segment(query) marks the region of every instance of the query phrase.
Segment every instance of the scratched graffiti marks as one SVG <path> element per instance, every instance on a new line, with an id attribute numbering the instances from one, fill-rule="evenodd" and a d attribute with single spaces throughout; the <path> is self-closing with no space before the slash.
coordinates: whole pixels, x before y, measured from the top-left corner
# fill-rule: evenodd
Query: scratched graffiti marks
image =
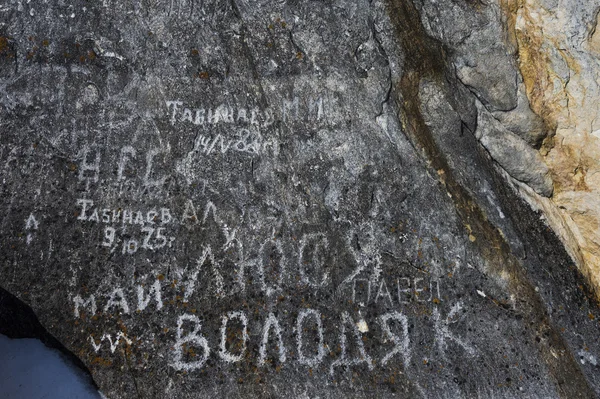
<path id="1" fill-rule="evenodd" d="M 77 295 L 72 298 L 76 320 L 88 316 L 139 318 L 151 313 L 164 313 L 167 320 L 177 319 L 162 326 L 172 334 L 144 331 L 139 337 L 132 332 L 125 337 L 117 330 L 89 338 L 93 351 L 100 353 L 103 344 L 112 355 L 118 347 L 143 346 L 144 337 L 160 335 L 173 347 L 168 353 L 169 365 L 177 371 L 199 372 L 220 363 L 270 369 L 300 366 L 322 371 L 329 379 L 346 378 L 352 370 L 374 371 L 379 368 L 398 367 L 405 369 L 444 355 L 447 348 L 458 348 L 471 357 L 477 356 L 477 349 L 463 335 L 454 333 L 454 326 L 461 321 L 462 303 L 447 304 L 443 298 L 443 283 L 380 251 L 375 240 L 356 247 L 355 232 L 351 230 L 342 241 L 346 248 L 344 259 L 349 261 L 353 267 L 338 267 L 339 258 L 331 249 L 337 238 L 316 230 L 316 226 L 307 226 L 298 236 L 282 225 L 254 247 L 239 228 L 226 222 L 214 203 L 188 200 L 176 219 L 188 228 L 201 234 L 205 244 L 195 250 L 196 257 L 186 264 L 173 265 L 169 276 L 161 274 L 131 288 L 117 287 L 90 295 Z M 428 339 L 427 352 L 415 346 L 415 339 Z M 162 344 L 154 339 L 148 350 L 159 350 Z M 434 334 L 414 334 L 415 325 Z M 273 311 L 259 313 L 260 306 L 269 306 Z M 289 312 L 277 312 L 278 307 L 295 310 Z M 337 304 L 328 308 L 324 303 Z"/>

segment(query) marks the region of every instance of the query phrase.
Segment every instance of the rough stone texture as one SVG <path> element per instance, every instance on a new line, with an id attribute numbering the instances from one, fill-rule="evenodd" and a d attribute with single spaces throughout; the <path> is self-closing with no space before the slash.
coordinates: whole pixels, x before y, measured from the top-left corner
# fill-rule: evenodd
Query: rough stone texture
<path id="1" fill-rule="evenodd" d="M 553 196 L 543 153 L 558 187 L 562 184 L 552 165 L 547 143 L 537 152 L 543 138 L 555 129 L 535 98 L 514 27 L 522 9 L 512 4 L 468 1 L 342 0 L 328 2 L 220 1 L 123 1 L 45 3 L 14 1 L 0 6 L 0 164 L 2 169 L 0 243 L 0 286 L 20 300 L 0 306 L 0 316 L 25 317 L 21 302 L 30 307 L 48 332 L 83 362 L 106 397 L 442 397 L 590 398 L 600 396 L 600 314 L 596 299 L 577 266 L 584 265 L 576 242 L 582 239 L 554 206 L 563 190 Z M 15 335 L 30 321 L 18 321 L 11 327 Z"/>
<path id="2" fill-rule="evenodd" d="M 478 106 L 478 127 L 476 135 L 480 142 L 489 152 L 493 159 L 497 162 L 514 178 L 527 184 L 539 194 L 545 197 L 551 197 L 553 190 L 553 182 L 548 168 L 539 152 L 525 141 L 510 131 L 499 121 L 494 118 L 483 106 Z"/>
<path id="3" fill-rule="evenodd" d="M 577 249 L 580 268 L 600 293 L 600 238 L 598 227 L 600 212 L 599 180 L 600 164 L 598 114 L 600 93 L 599 78 L 597 21 L 600 1 L 564 1 L 518 0 L 505 2 L 509 22 L 508 27 L 518 48 L 520 67 L 532 109 L 544 119 L 545 123 L 555 134 L 544 146 L 543 151 L 554 181 L 555 194 L 552 198 L 562 221 L 552 222 L 555 229 L 562 224 L 568 225 L 572 233 L 561 235 L 566 245 Z"/>

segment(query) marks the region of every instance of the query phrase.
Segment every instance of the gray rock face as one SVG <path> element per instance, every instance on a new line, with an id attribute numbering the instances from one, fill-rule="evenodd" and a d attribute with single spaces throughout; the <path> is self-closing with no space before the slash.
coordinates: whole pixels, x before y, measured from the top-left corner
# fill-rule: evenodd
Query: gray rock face
<path id="1" fill-rule="evenodd" d="M 477 137 L 493 158 L 512 176 L 516 179 L 526 183 L 538 193 L 543 196 L 548 197 L 552 195 L 553 188 L 552 181 L 548 168 L 539 152 L 534 149 L 525 141 L 505 128 L 504 125 L 494 118 L 483 106 L 479 106 L 478 124 Z"/>
<path id="2" fill-rule="evenodd" d="M 519 197 L 502 169 L 546 195 L 552 186 L 532 148 L 539 139 L 525 140 L 522 122 L 507 123 L 500 136 L 493 135 L 481 118 L 523 120 L 542 131 L 528 107 L 519 107 L 518 74 L 508 45 L 488 46 L 501 35 L 501 17 L 495 5 L 472 6 L 469 2 L 351 1 L 316 2 L 216 1 L 177 0 L 128 2 L 108 1 L 51 4 L 12 2 L 0 7 L 0 98 L 1 164 L 0 286 L 30 306 L 46 329 L 83 362 L 106 397 L 473 397 L 594 397 L 600 395 L 598 307 L 556 236 Z M 446 8 L 472 24 L 442 17 Z"/>

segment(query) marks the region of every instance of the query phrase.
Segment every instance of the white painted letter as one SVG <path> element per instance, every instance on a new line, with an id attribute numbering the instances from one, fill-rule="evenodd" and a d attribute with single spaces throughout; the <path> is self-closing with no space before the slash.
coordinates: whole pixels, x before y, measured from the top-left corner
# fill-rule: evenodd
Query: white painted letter
<path id="1" fill-rule="evenodd" d="M 106 227 L 104 232 L 105 238 L 106 239 L 102 242 L 102 246 L 111 247 L 114 242 L 116 230 L 112 227 Z"/>
<path id="2" fill-rule="evenodd" d="M 449 331 L 449 326 L 452 322 L 451 320 L 462 308 L 461 302 L 458 302 L 452 307 L 445 320 L 441 320 L 441 316 L 437 306 L 434 306 L 433 311 L 433 317 L 435 324 L 435 339 L 439 351 L 445 359 L 445 350 L 447 346 L 446 339 L 453 341 L 465 350 L 469 355 L 473 356 L 475 353 L 475 349 L 464 342 Z"/>
<path id="3" fill-rule="evenodd" d="M 306 265 L 311 264 L 315 273 L 324 269 L 325 263 L 325 254 L 328 249 L 328 241 L 326 237 L 323 233 L 318 233 L 316 234 L 306 234 L 300 239 L 299 254 L 299 269 L 302 282 L 311 287 L 322 287 L 326 285 L 328 281 L 329 275 L 327 271 L 324 271 L 320 280 L 315 279 L 311 280 L 306 272 Z M 312 251 L 310 251 L 310 244 L 313 243 Z"/>
<path id="4" fill-rule="evenodd" d="M 127 162 L 130 158 L 126 155 L 129 154 L 134 158 L 135 158 L 136 152 L 134 148 L 130 146 L 126 146 L 121 149 L 120 161 L 119 159 L 117 178 L 118 181 L 123 180 L 123 173 Z"/>
<path id="5" fill-rule="evenodd" d="M 155 148 L 148 151 L 146 155 L 146 171 L 144 177 L 144 185 L 147 187 L 153 186 L 154 187 L 159 187 L 163 184 L 167 177 L 163 177 L 156 179 L 151 178 L 153 166 L 153 161 L 156 156 L 162 153 L 168 152 L 168 147 L 166 150 Z"/>
<path id="6" fill-rule="evenodd" d="M 338 359 L 337 359 L 331 364 L 330 373 L 333 376 L 336 367 L 341 366 L 349 366 L 364 363 L 368 366 L 369 370 L 373 370 L 374 366 L 371 357 L 367 354 L 362 340 L 362 336 L 356 324 L 348 312 L 344 311 L 342 314 L 340 337 L 340 346 L 342 351 Z M 348 359 L 347 356 L 347 347 L 346 326 L 350 326 L 360 353 L 360 358 Z"/>
<path id="7" fill-rule="evenodd" d="M 118 306 L 122 308 L 123 313 L 128 314 L 129 312 L 129 307 L 127 302 L 123 291 L 120 287 L 112 291 L 109 301 L 106 304 L 104 308 L 104 312 L 107 313 L 109 309 L 113 306 Z"/>
<path id="8" fill-rule="evenodd" d="M 285 272 L 285 256 L 281 240 L 276 240 L 270 239 L 261 245 L 259 253 L 260 255 L 260 259 L 258 265 L 258 270 L 262 288 L 266 293 L 268 297 L 282 289 Z M 279 270 L 275 272 L 277 278 L 274 286 L 268 285 L 266 281 L 266 275 L 265 271 L 267 266 L 275 260 L 278 264 L 274 266 Z M 270 254 L 265 252 L 272 248 L 276 250 L 274 252 L 279 254 L 279 259 L 273 259 Z"/>
<path id="9" fill-rule="evenodd" d="M 88 156 L 91 151 L 90 147 L 86 144 L 83 149 L 81 153 L 81 157 L 82 161 L 79 170 L 79 174 L 78 176 L 80 181 L 86 181 L 86 190 L 89 189 L 89 182 L 97 182 L 99 178 L 100 164 L 100 158 L 101 156 L 99 150 L 95 150 L 95 157 L 92 163 L 88 162 Z M 93 172 L 92 176 L 87 176 L 86 173 L 88 171 Z"/>
<path id="10" fill-rule="evenodd" d="M 168 208 L 161 208 L 161 224 L 167 224 L 171 222 L 172 221 L 172 217 Z"/>
<path id="11" fill-rule="evenodd" d="M 37 230 L 39 225 L 38 221 L 35 218 L 32 212 L 26 221 L 26 228 L 27 230 L 32 229 Z"/>
<path id="12" fill-rule="evenodd" d="M 182 216 L 182 221 L 190 221 L 193 223 L 197 223 L 198 221 L 196 210 L 192 201 L 188 200 L 186 203 L 184 212 Z"/>
<path id="13" fill-rule="evenodd" d="M 402 353 L 405 371 L 408 367 L 411 359 L 410 346 L 410 341 L 408 331 L 408 320 L 402 313 L 395 311 L 380 316 L 380 323 L 387 339 L 391 340 L 394 343 L 395 347 L 382 359 L 381 364 L 386 365 L 391 358 L 398 353 Z M 392 332 L 389 322 L 390 320 L 394 320 L 400 322 L 402 329 L 402 338 Z"/>
<path id="14" fill-rule="evenodd" d="M 147 212 L 146 217 L 146 222 L 150 224 L 155 224 L 155 219 L 158 215 L 158 214 L 155 210 L 151 210 Z"/>
<path id="15" fill-rule="evenodd" d="M 177 370 L 192 371 L 203 367 L 210 354 L 210 348 L 206 339 L 206 338 L 199 334 L 201 327 L 201 323 L 197 316 L 193 315 L 183 315 L 178 318 L 177 329 L 177 337 L 175 345 L 175 352 L 174 361 L 171 365 Z M 183 345 L 190 343 L 195 344 L 203 349 L 203 355 L 201 359 L 193 362 L 187 362 L 183 360 Z M 192 331 L 183 337 L 183 322 L 188 321 L 193 323 Z"/>
<path id="16" fill-rule="evenodd" d="M 86 218 L 87 220 L 86 213 L 88 206 L 93 206 L 93 201 L 85 199 L 78 199 L 77 201 L 77 205 L 81 207 L 81 212 L 77 219 L 80 220 L 84 220 L 85 222 Z"/>
<path id="17" fill-rule="evenodd" d="M 166 104 L 168 108 L 173 107 L 173 110 L 171 118 L 171 124 L 174 124 L 176 120 L 176 115 L 178 107 L 182 105 L 184 103 L 181 101 L 167 101 Z"/>
<path id="18" fill-rule="evenodd" d="M 240 311 L 232 311 L 222 317 L 221 335 L 221 339 L 219 355 L 222 359 L 228 363 L 234 363 L 243 360 L 247 347 L 248 334 L 247 331 L 248 319 L 245 313 Z M 242 333 L 243 345 L 241 350 L 239 354 L 235 355 L 228 351 L 226 347 L 227 327 L 228 321 L 233 318 L 236 318 L 242 321 L 243 327 Z"/>
<path id="19" fill-rule="evenodd" d="M 212 270 L 215 281 L 215 289 L 217 297 L 222 297 L 224 294 L 224 283 L 223 278 L 218 268 L 210 246 L 207 246 L 203 251 L 202 256 L 197 260 L 196 265 L 188 279 L 185 285 L 185 289 L 184 293 L 183 302 L 187 303 L 195 290 L 198 276 L 200 270 L 206 261 L 209 260 L 212 266 Z"/>
<path id="20" fill-rule="evenodd" d="M 76 317 L 80 317 L 80 313 L 79 311 L 80 307 L 84 307 L 89 310 L 92 316 L 95 315 L 97 309 L 96 307 L 96 303 L 94 295 L 90 295 L 88 299 L 84 301 L 84 299 L 80 296 L 78 295 L 73 298 L 74 304 L 75 302 L 74 312 L 74 316 Z"/>
<path id="21" fill-rule="evenodd" d="M 324 338 L 323 334 L 323 330 L 320 312 L 312 309 L 305 309 L 300 311 L 298 316 L 296 329 L 298 358 L 299 363 L 313 367 L 315 367 L 320 364 L 325 354 L 325 349 L 323 343 Z M 317 354 L 311 357 L 305 357 L 302 351 L 302 327 L 304 319 L 310 316 L 312 316 L 316 321 L 318 332 Z"/>
<path id="22" fill-rule="evenodd" d="M 263 330 L 263 335 L 261 345 L 259 349 L 259 366 L 263 366 L 265 363 L 267 355 L 267 345 L 271 328 L 274 328 L 276 334 L 278 339 L 279 359 L 280 364 L 286 362 L 286 350 L 283 343 L 282 335 L 282 331 L 278 321 L 275 317 L 273 313 L 269 313 L 268 317 L 265 323 Z"/>
<path id="23" fill-rule="evenodd" d="M 163 305 L 161 294 L 161 288 L 159 280 L 156 280 L 154 284 L 149 288 L 148 294 L 146 298 L 144 298 L 144 289 L 140 284 L 137 288 L 138 302 L 137 310 L 142 311 L 147 307 L 151 299 L 152 293 L 154 294 L 154 298 L 156 302 L 156 309 L 158 310 L 162 309 Z"/>

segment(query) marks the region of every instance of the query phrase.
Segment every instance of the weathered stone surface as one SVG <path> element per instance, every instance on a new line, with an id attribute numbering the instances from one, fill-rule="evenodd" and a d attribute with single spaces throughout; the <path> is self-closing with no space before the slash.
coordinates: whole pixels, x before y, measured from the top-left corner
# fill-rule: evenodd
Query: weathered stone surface
<path id="1" fill-rule="evenodd" d="M 0 8 L 0 115 L 2 184 L 0 194 L 0 286 L 31 308 L 45 329 L 87 366 L 102 393 L 110 398 L 141 397 L 544 397 L 587 398 L 600 396 L 598 303 L 577 266 L 580 246 L 566 245 L 582 239 L 557 213 L 558 194 L 549 199 L 553 186 L 543 156 L 536 150 L 552 126 L 534 98 L 516 41 L 509 30 L 511 8 L 504 4 L 449 1 L 430 2 L 337 0 L 332 2 L 204 1 L 122 1 L 58 3 L 10 2 Z M 18 301 L 0 304 L 0 320 L 16 320 L 0 326 L 15 336 L 26 327 L 29 314 Z"/>
<path id="2" fill-rule="evenodd" d="M 500 121 L 503 127 L 508 130 L 517 135 L 535 148 L 539 148 L 543 140 L 548 134 L 547 128 L 541 118 L 531 110 L 529 102 L 526 95 L 524 86 L 521 82 L 519 86 L 518 97 L 518 103 L 516 108 L 507 112 L 498 111 L 492 113 L 495 118 Z"/>
<path id="3" fill-rule="evenodd" d="M 578 249 L 579 266 L 584 274 L 588 275 L 598 292 L 599 283 L 600 253 L 597 219 L 600 200 L 598 193 L 599 147 L 597 129 L 599 89 L 598 80 L 599 75 L 596 27 L 600 3 L 596 1 L 558 1 L 521 0 L 504 2 L 507 18 L 508 32 L 518 47 L 519 67 L 533 111 L 542 117 L 547 128 L 554 132 L 552 139 L 546 142 L 542 149 L 554 181 L 555 194 L 553 200 L 562 221 L 549 217 L 556 231 L 564 231 L 560 226 L 566 224 L 572 232 L 560 235 L 566 245 Z"/>
<path id="4" fill-rule="evenodd" d="M 479 111 L 477 137 L 485 148 L 489 151 L 491 156 L 497 162 L 514 178 L 527 184 L 539 194 L 545 197 L 551 197 L 553 190 L 553 183 L 547 166 L 541 154 L 522 139 L 511 132 L 507 129 L 487 111 L 484 107 L 480 106 Z"/>

